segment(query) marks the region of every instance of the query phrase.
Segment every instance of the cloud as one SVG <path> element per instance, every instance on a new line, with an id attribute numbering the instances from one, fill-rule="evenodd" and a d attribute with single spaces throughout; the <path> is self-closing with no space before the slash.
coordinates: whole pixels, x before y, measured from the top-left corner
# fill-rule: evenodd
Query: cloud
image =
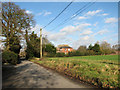
<path id="1" fill-rule="evenodd" d="M 73 33 L 75 31 L 76 31 L 74 26 L 70 25 L 71 26 L 67 26 L 60 30 L 60 32 L 64 32 Z"/>
<path id="2" fill-rule="evenodd" d="M 56 46 L 60 44 L 68 44 L 71 45 L 73 48 L 77 48 L 80 44 L 77 44 L 78 42 L 77 42 L 77 39 L 72 39 L 76 37 L 78 37 L 79 38 L 80 35 L 78 34 L 78 31 L 80 33 L 80 31 L 85 30 L 85 31 L 83 32 L 84 35 L 87 35 L 87 36 L 82 37 L 82 38 L 80 37 L 81 38 L 80 40 L 82 39 L 83 40 L 83 42 L 86 42 L 86 43 L 83 44 L 87 45 L 87 41 L 92 41 L 87 39 L 90 39 L 90 37 L 88 36 L 88 34 L 92 33 L 92 31 L 90 31 L 91 29 L 88 29 L 86 30 L 86 27 L 91 26 L 91 24 L 88 23 L 79 23 L 78 25 L 70 25 L 63 28 L 63 29 L 60 30 L 59 32 L 56 33 L 56 32 L 54 32 L 52 33 L 51 31 L 50 34 L 48 35 L 48 38 L 51 42 L 53 42 Z M 75 42 L 77 45 L 74 45 Z M 75 37 L 73 36 L 75 34 Z M 80 41 L 82 45 L 82 42 Z M 87 32 L 85 33 L 85 31 Z M 86 41 L 87 40 L 87 41 Z M 73 45 L 72 45 L 73 44 Z"/>
<path id="3" fill-rule="evenodd" d="M 74 44 L 72 44 L 73 48 L 77 49 L 79 46 L 84 45 L 88 46 L 90 44 L 94 42 L 94 38 L 89 36 L 85 36 L 83 37 L 79 37 L 79 39 L 78 40 L 74 40 L 72 43 Z"/>
<path id="4" fill-rule="evenodd" d="M 63 41 L 66 39 L 66 33 L 64 32 L 59 32 L 57 33 L 52 33 L 48 35 L 49 40 L 57 42 L 55 41 L 60 41 L 58 42 Z"/>
<path id="5" fill-rule="evenodd" d="M 97 26 L 98 22 L 97 22 L 93 24 L 93 26 Z"/>
<path id="6" fill-rule="evenodd" d="M 85 14 L 82 16 L 77 17 L 76 19 L 79 20 L 89 19 L 90 17 L 96 15 L 97 13 L 97 16 L 106 16 L 110 14 L 106 13 L 101 13 L 103 14 L 99 13 L 104 11 L 102 10 L 96 10 L 92 11 L 89 11 Z M 74 16 L 74 15 L 73 14 L 73 16 Z"/>
<path id="7" fill-rule="evenodd" d="M 29 14 L 31 14 L 33 12 L 29 10 L 24 11 Z"/>
<path id="8" fill-rule="evenodd" d="M 104 13 L 101 15 L 106 16 L 110 14 Z"/>
<path id="9" fill-rule="evenodd" d="M 41 16 L 39 15 L 42 15 L 42 12 L 39 13 L 37 15 Z"/>
<path id="10" fill-rule="evenodd" d="M 88 40 L 89 38 L 89 36 L 85 36 L 84 38 L 83 36 L 83 40 Z"/>
<path id="11" fill-rule="evenodd" d="M 52 12 L 46 11 L 45 10 L 43 11 L 38 13 L 37 15 L 40 16 L 40 15 L 47 16 L 51 14 L 52 14 Z"/>
<path id="12" fill-rule="evenodd" d="M 43 27 L 37 24 L 34 28 L 31 29 L 31 32 L 35 31 L 34 32 L 38 35 L 36 36 L 40 36 L 40 28 L 41 28 Z M 51 33 L 46 30 L 44 28 L 42 31 L 43 36 L 48 35 Z"/>
<path id="13" fill-rule="evenodd" d="M 81 34 L 78 40 L 74 40 L 72 43 L 74 44 L 72 44 L 73 48 L 77 49 L 80 45 L 84 45 L 89 46 L 87 45 L 92 44 L 96 42 L 96 37 L 95 39 L 96 35 L 102 35 L 109 32 L 108 30 L 104 29 L 99 31 L 95 33 L 93 33 L 89 28 L 87 31 L 86 29 L 86 34 L 84 30 L 83 34 L 86 36 L 81 36 Z"/>
<path id="14" fill-rule="evenodd" d="M 102 35 L 109 32 L 108 30 L 101 30 L 97 32 L 97 34 Z"/>
<path id="15" fill-rule="evenodd" d="M 118 33 L 113 34 L 108 36 L 103 37 L 103 40 L 108 39 L 114 39 L 114 37 L 119 37 L 118 36 Z M 117 39 L 119 38 L 116 38 Z"/>
<path id="16" fill-rule="evenodd" d="M 54 42 L 59 41 L 62 40 L 60 41 L 65 40 L 66 36 L 65 37 L 66 33 L 64 32 L 53 33 L 44 29 L 42 30 L 42 34 L 43 36 L 47 35 L 48 40 L 53 41 Z M 34 28 L 31 29 L 31 32 L 35 31 L 34 32 L 38 35 L 36 36 L 40 36 L 40 28 L 43 27 L 37 24 Z"/>
<path id="17" fill-rule="evenodd" d="M 77 20 L 86 19 L 89 17 L 81 16 L 77 18 Z"/>
<path id="18" fill-rule="evenodd" d="M 82 35 L 91 35 L 89 34 L 93 33 L 90 28 L 86 30 L 85 30 L 81 33 L 79 34 Z"/>
<path id="19" fill-rule="evenodd" d="M 72 35 L 77 32 L 78 31 L 80 31 L 84 29 L 85 27 L 90 26 L 92 25 L 88 23 L 81 23 L 81 24 L 74 26 L 70 25 L 65 27 L 58 32 L 57 33 L 55 32 L 48 32 L 50 31 L 46 32 L 49 33 L 47 37 L 48 37 L 48 38 L 51 42 L 59 44 L 64 43 L 71 43 L 69 42 L 73 43 L 73 41 L 76 41 L 71 39 L 70 40 L 70 36 L 74 36 Z M 83 39 L 85 40 L 89 37 L 85 37 Z M 44 31 L 45 31 L 45 30 L 44 29 Z M 89 31 L 89 33 L 90 33 L 90 32 Z M 75 35 L 76 35 L 77 34 L 75 34 Z M 87 34 L 86 33 L 86 35 L 87 35 Z"/>
<path id="20" fill-rule="evenodd" d="M 94 11 L 89 11 L 85 14 L 88 15 L 93 16 L 98 13 L 102 11 L 103 10 L 98 10 Z"/>
<path id="21" fill-rule="evenodd" d="M 47 12 L 47 10 L 44 14 L 44 16 L 46 16 L 52 14 L 51 12 Z"/>
<path id="22" fill-rule="evenodd" d="M 105 19 L 105 23 L 113 23 L 117 22 L 117 18 L 111 17 L 113 18 L 107 18 Z"/>
<path id="23" fill-rule="evenodd" d="M 37 24 L 34 28 L 31 29 L 31 32 L 33 32 L 33 31 L 38 34 L 40 31 L 41 26 Z"/>
<path id="24" fill-rule="evenodd" d="M 102 34 L 105 34 L 109 32 L 106 28 L 105 30 L 104 28 L 96 32 L 92 31 L 92 25 L 89 23 L 79 23 L 81 22 L 78 23 L 74 25 L 69 25 L 62 28 L 59 32 L 57 31 L 51 32 L 47 30 L 43 29 L 42 33 L 44 34 L 42 35 L 47 35 L 48 40 L 54 44 L 56 46 L 60 44 L 66 44 L 70 45 L 75 49 L 77 49 L 80 45 L 84 45 L 88 46 L 89 44 L 93 44 L 95 41 L 96 40 L 98 39 L 96 35 L 100 35 L 98 36 L 102 35 L 103 38 L 105 36 Z M 37 24 L 31 31 L 35 31 L 35 32 L 39 37 L 40 33 L 40 30 L 41 26 Z M 93 24 L 95 26 L 99 23 L 97 22 Z"/>
<path id="25" fill-rule="evenodd" d="M 78 25 L 74 26 L 71 25 L 67 26 L 60 30 L 60 32 L 66 32 L 68 34 L 73 34 L 74 32 L 83 30 L 85 27 L 90 26 L 92 25 L 88 23 L 79 23 Z"/>
<path id="26" fill-rule="evenodd" d="M 108 30 L 104 29 L 102 30 L 101 30 L 93 34 L 92 36 L 101 35 L 102 35 L 109 32 Z"/>
<path id="27" fill-rule="evenodd" d="M 76 16 L 76 14 L 75 14 L 71 16 L 71 18 Z"/>

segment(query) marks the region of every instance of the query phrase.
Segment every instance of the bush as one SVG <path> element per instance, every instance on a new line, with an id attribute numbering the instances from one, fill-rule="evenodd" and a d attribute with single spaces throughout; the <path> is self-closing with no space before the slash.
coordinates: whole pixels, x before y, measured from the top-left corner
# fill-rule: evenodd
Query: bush
<path id="1" fill-rule="evenodd" d="M 95 52 L 95 55 L 101 55 L 102 53 L 100 50 L 99 52 Z"/>
<path id="2" fill-rule="evenodd" d="M 2 63 L 9 63 L 14 65 L 18 63 L 18 55 L 15 53 L 11 51 L 4 51 L 2 54 Z"/>
<path id="3" fill-rule="evenodd" d="M 56 57 L 64 57 L 66 55 L 63 53 L 56 53 Z"/>
<path id="4" fill-rule="evenodd" d="M 67 52 L 69 53 L 64 56 L 68 57 L 72 57 L 73 56 L 73 52 Z"/>
<path id="5" fill-rule="evenodd" d="M 34 48 L 28 41 L 27 45 L 26 54 L 27 52 L 26 56 L 26 60 L 27 59 L 34 57 Z"/>
<path id="6" fill-rule="evenodd" d="M 55 57 L 55 54 L 53 53 L 49 53 L 45 56 L 48 57 Z"/>
<path id="7" fill-rule="evenodd" d="M 33 54 L 34 52 L 34 57 L 40 58 L 40 49 L 38 48 L 34 48 Z"/>
<path id="8" fill-rule="evenodd" d="M 92 50 L 88 50 L 87 53 L 87 55 L 95 55 L 95 52 Z"/>
<path id="9" fill-rule="evenodd" d="M 110 49 L 105 49 L 101 51 L 103 55 L 104 53 L 105 55 L 114 53 L 114 50 Z"/>
<path id="10" fill-rule="evenodd" d="M 13 45 L 10 47 L 10 51 L 12 51 L 18 54 L 19 54 L 21 47 L 20 45 Z"/>
<path id="11" fill-rule="evenodd" d="M 52 53 L 56 54 L 56 48 L 54 47 L 54 45 L 51 44 L 47 44 L 43 47 L 43 50 L 45 48 L 45 52 Z M 46 47 L 46 48 L 45 47 Z"/>

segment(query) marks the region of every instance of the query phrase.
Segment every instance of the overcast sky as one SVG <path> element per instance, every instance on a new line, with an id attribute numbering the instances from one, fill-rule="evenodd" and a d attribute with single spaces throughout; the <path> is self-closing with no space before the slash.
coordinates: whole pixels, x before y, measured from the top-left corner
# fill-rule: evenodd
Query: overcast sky
<path id="1" fill-rule="evenodd" d="M 81 45 L 86 45 L 93 44 L 98 41 L 100 42 L 102 41 L 106 41 L 112 45 L 115 44 L 117 44 L 118 40 L 118 3 L 116 2 L 97 2 L 89 8 L 72 20 L 65 24 L 53 30 L 53 28 L 54 28 L 61 23 L 61 22 L 70 17 L 78 10 L 86 4 L 89 2 L 73 2 L 65 11 L 65 12 L 61 14 L 61 16 L 56 19 L 56 20 L 43 30 L 43 35 L 47 35 L 47 38 L 56 46 L 60 44 L 67 44 L 71 46 L 76 49 L 77 48 Z M 23 9 L 25 9 L 27 13 L 32 13 L 36 22 L 36 26 L 30 31 L 36 31 L 34 32 L 38 34 L 39 37 L 39 31 L 41 27 L 43 27 L 60 13 L 69 3 L 70 2 L 16 2 L 17 6 L 18 5 Z"/>

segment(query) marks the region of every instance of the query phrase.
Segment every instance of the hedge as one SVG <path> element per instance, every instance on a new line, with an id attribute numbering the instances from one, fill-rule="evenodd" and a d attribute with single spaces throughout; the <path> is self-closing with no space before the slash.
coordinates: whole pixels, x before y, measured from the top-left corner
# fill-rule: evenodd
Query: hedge
<path id="1" fill-rule="evenodd" d="M 2 56 L 2 63 L 9 63 L 15 65 L 18 63 L 18 55 L 15 53 L 11 51 L 3 51 Z"/>

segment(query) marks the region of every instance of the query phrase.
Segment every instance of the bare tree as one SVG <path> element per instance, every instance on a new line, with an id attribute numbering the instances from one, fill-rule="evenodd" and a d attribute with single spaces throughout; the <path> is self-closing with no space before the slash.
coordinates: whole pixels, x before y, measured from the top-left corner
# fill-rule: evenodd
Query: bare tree
<path id="1" fill-rule="evenodd" d="M 13 4 L 15 3 L 8 2 L 4 2 L 6 3 L 2 3 L 2 33 L 4 36 L 5 38 L 6 36 L 6 42 L 5 40 L 6 44 L 6 48 L 8 51 L 10 47 L 9 40 L 12 36 L 16 35 L 16 36 L 20 37 L 21 33 L 22 35 L 24 31 L 25 33 L 25 30 L 30 30 L 33 25 L 34 27 L 35 23 L 33 19 L 33 15 L 31 14 L 27 14 L 24 9 L 22 9 L 17 5 Z"/>
<path id="2" fill-rule="evenodd" d="M 103 41 L 102 43 L 101 41 L 100 48 L 102 52 L 102 53 L 106 54 L 110 54 L 112 51 L 111 45 L 105 41 Z"/>

